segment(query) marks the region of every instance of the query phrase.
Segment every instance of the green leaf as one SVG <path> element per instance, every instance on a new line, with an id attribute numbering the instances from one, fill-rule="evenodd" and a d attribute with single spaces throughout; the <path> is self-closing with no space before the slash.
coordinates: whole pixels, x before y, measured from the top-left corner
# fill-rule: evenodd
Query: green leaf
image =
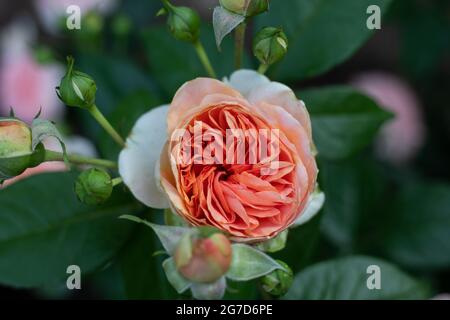
<path id="1" fill-rule="evenodd" d="M 154 256 L 154 253 L 161 248 L 159 241 L 155 234 L 145 225 L 136 225 L 133 230 L 133 234 L 121 251 L 118 259 L 118 263 L 124 288 L 127 299 L 176 299 L 178 295 L 166 279 L 162 265 L 163 260 L 168 256 Z M 147 215 L 152 216 L 159 214 L 159 212 L 153 210 Z"/>
<path id="2" fill-rule="evenodd" d="M 83 274 L 93 271 L 105 264 L 113 258 L 129 236 L 130 229 L 128 225 L 119 221 L 117 216 L 126 212 L 134 212 L 138 207 L 128 199 L 116 191 L 110 201 L 102 207 L 88 207 L 78 202 L 73 191 L 73 182 L 76 177 L 77 173 L 51 173 L 32 177 L 12 185 L 0 191 L 0 201 L 2 208 L 0 212 L 0 283 L 18 287 L 36 287 L 46 285 L 51 285 L 67 278 L 66 270 L 69 265 L 79 265 Z"/>
<path id="3" fill-rule="evenodd" d="M 216 42 L 217 47 L 220 48 L 221 43 L 224 38 L 230 33 L 240 24 L 245 21 L 245 16 L 236 14 L 229 11 L 219 6 L 214 8 L 213 15 L 213 25 Z"/>
<path id="4" fill-rule="evenodd" d="M 404 273 L 396 267 L 384 261 L 375 258 L 359 256 L 353 256 L 324 262 L 309 267 L 295 276 L 294 282 L 290 290 L 284 298 L 291 300 L 373 300 L 396 299 L 425 299 L 430 297 L 426 286 Z M 380 267 L 381 283 L 381 289 L 368 289 L 367 282 L 372 283 L 370 277 L 374 272 L 368 272 L 367 268 L 373 265 Z"/>
<path id="5" fill-rule="evenodd" d="M 388 201 L 387 181 L 380 167 L 369 157 L 365 155 L 359 155 L 341 162 L 327 161 L 320 159 L 319 164 L 320 172 L 319 179 L 327 198 L 324 204 L 321 228 L 324 235 L 334 246 L 347 253 L 360 249 L 366 245 L 372 246 L 377 239 L 384 239 L 382 232 L 387 224 L 380 217 Z"/>
<path id="6" fill-rule="evenodd" d="M 136 216 L 128 215 L 123 215 L 118 218 L 122 219 L 126 219 L 137 223 L 141 223 L 151 228 L 156 234 L 161 242 L 162 245 L 168 254 L 172 255 L 180 241 L 186 233 L 194 231 L 192 230 L 194 229 L 181 227 L 160 225 L 151 223 Z"/>
<path id="7" fill-rule="evenodd" d="M 178 41 L 172 38 L 165 27 L 156 27 L 145 30 L 142 34 L 142 40 L 144 44 L 152 73 L 159 83 L 167 95 L 171 99 L 178 88 L 186 82 L 198 77 L 205 77 L 207 75 L 195 52 L 193 46 L 189 43 Z M 222 44 L 222 50 L 218 53 L 214 39 L 214 35 L 211 26 L 203 26 L 201 33 L 201 39 L 212 63 L 218 74 L 219 78 L 225 76 L 229 76 L 234 69 L 233 55 L 234 47 L 231 39 L 225 39 Z"/>
<path id="8" fill-rule="evenodd" d="M 260 16 L 257 21 L 257 30 L 264 26 L 283 26 L 289 40 L 289 49 L 286 57 L 282 60 L 276 73 L 277 78 L 284 80 L 298 80 L 318 75 L 327 71 L 333 67 L 349 58 L 369 37 L 374 31 L 367 28 L 366 23 L 369 16 L 366 12 L 369 5 L 378 5 L 382 13 L 386 12 L 391 0 L 291 0 L 287 1 L 272 1 L 269 14 Z"/>
<path id="9" fill-rule="evenodd" d="M 232 263 L 225 277 L 235 281 L 246 281 L 261 277 L 277 269 L 284 269 L 281 265 L 265 253 L 245 244 L 232 244 Z"/>
<path id="10" fill-rule="evenodd" d="M 382 242 L 383 247 L 388 256 L 401 264 L 410 268 L 440 268 L 444 269 L 450 267 L 450 185 L 412 181 L 407 181 L 396 199 L 392 208 L 386 217 L 390 220 L 385 221 L 388 226 Z"/>
<path id="11" fill-rule="evenodd" d="M 178 293 L 180 294 L 187 290 L 191 285 L 192 283 L 187 280 L 177 271 L 175 263 L 173 258 L 169 258 L 164 261 L 162 265 L 165 272 L 168 280 Z"/>
<path id="12" fill-rule="evenodd" d="M 330 159 L 342 159 L 350 156 L 356 153 L 369 144 L 373 139 L 381 125 L 387 120 L 391 118 L 391 114 L 377 106 L 375 102 L 367 97 L 348 87 L 325 87 L 327 88 L 304 90 L 297 95 L 304 100 L 311 117 L 313 129 L 313 137 L 319 153 L 319 156 Z"/>

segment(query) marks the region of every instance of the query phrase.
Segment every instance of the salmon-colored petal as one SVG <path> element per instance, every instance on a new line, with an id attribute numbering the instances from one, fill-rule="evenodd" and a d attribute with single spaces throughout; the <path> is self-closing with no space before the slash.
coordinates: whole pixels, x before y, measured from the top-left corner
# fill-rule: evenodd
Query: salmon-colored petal
<path id="1" fill-rule="evenodd" d="M 220 94 L 227 95 L 231 97 L 241 97 L 239 92 L 226 85 L 222 82 L 214 79 L 206 78 L 198 78 L 184 84 L 176 93 L 170 106 L 167 119 L 169 136 L 177 127 L 180 123 L 184 122 L 189 110 L 199 105 L 206 96 L 213 94 Z"/>

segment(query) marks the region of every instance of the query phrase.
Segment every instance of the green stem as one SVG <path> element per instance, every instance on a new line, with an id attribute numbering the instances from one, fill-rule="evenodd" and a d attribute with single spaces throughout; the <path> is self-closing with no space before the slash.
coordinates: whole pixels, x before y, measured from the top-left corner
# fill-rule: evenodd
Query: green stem
<path id="1" fill-rule="evenodd" d="M 246 27 L 246 23 L 244 22 L 235 28 L 235 67 L 236 69 L 240 69 L 242 65 L 242 58 L 244 49 L 245 37 Z"/>
<path id="2" fill-rule="evenodd" d="M 119 177 L 112 179 L 112 186 L 114 187 L 122 183 L 123 181 L 124 180 L 120 177 Z"/>
<path id="3" fill-rule="evenodd" d="M 258 72 L 261 74 L 265 74 L 267 71 L 269 67 L 269 65 L 267 64 L 261 64 L 258 69 Z"/>
<path id="4" fill-rule="evenodd" d="M 103 115 L 94 103 L 89 109 L 89 110 L 91 114 L 96 120 L 107 132 L 113 139 L 115 141 L 122 147 L 126 146 L 125 142 L 123 139 L 112 126 L 109 122 Z"/>
<path id="5" fill-rule="evenodd" d="M 67 157 L 69 162 L 73 164 L 79 164 L 79 165 L 83 164 L 103 167 L 113 169 L 117 169 L 117 162 L 101 159 L 92 158 L 74 154 L 68 154 Z M 64 153 L 49 150 L 45 150 L 45 156 L 44 161 L 64 161 Z"/>
<path id="6" fill-rule="evenodd" d="M 210 77 L 215 78 L 217 78 L 216 72 L 212 66 L 210 61 L 204 48 L 200 40 L 198 40 L 194 43 L 193 44 L 195 49 L 200 60 Z"/>

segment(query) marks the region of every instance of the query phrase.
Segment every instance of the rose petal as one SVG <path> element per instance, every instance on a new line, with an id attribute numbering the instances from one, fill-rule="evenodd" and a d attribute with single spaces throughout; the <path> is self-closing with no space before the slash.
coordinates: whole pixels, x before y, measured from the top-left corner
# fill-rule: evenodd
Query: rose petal
<path id="1" fill-rule="evenodd" d="M 222 82 L 214 79 L 206 78 L 198 78 L 184 84 L 177 92 L 169 108 L 168 117 L 167 119 L 169 136 L 177 127 L 180 123 L 184 122 L 187 118 L 188 111 L 199 105 L 206 96 L 213 94 L 220 94 L 232 97 L 241 97 L 239 92 L 226 85 Z"/>
<path id="2" fill-rule="evenodd" d="M 253 70 L 245 69 L 240 70 L 236 71 L 231 75 L 229 80 L 225 78 L 224 82 L 240 92 L 247 99 L 251 91 L 255 88 L 271 83 L 269 79 L 265 76 Z"/>
<path id="3" fill-rule="evenodd" d="M 149 207 L 158 208 L 168 208 L 168 203 L 166 197 L 159 189 L 155 177 L 155 168 L 158 162 L 161 151 L 167 139 L 167 131 L 165 119 L 167 115 L 168 109 L 168 105 L 163 105 L 148 112 L 139 118 L 126 142 L 127 146 L 122 151 L 119 156 L 119 172 L 125 183 L 137 199 Z"/>
<path id="4" fill-rule="evenodd" d="M 260 81 L 258 86 L 253 86 L 250 92 L 246 96 L 251 104 L 258 104 L 259 102 L 263 102 L 282 107 L 292 115 L 300 123 L 307 133 L 312 142 L 312 133 L 309 114 L 303 101 L 298 100 L 294 92 L 287 86 L 278 82 L 266 82 Z M 258 76 L 254 75 L 255 79 Z"/>

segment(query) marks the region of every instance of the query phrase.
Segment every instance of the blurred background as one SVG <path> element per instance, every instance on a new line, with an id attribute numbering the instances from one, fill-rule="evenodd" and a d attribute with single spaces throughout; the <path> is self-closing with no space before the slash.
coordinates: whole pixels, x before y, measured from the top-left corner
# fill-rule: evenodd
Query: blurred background
<path id="1" fill-rule="evenodd" d="M 382 20 L 382 27 L 367 40 L 349 48 L 345 57 L 326 67 L 315 70 L 296 68 L 296 53 L 288 57 L 285 66 L 275 66 L 268 75 L 290 85 L 301 96 L 306 88 L 336 85 L 348 85 L 373 98 L 378 104 L 396 115 L 395 119 L 384 125 L 371 145 L 346 158 L 319 156 L 321 186 L 327 195 L 327 202 L 319 219 L 292 233 L 287 248 L 279 255 L 297 271 L 317 261 L 349 254 L 363 254 L 384 258 L 427 283 L 434 294 L 450 292 L 450 2 L 446 0 L 393 0 Z M 16 1 L 0 0 L 0 116 L 7 116 L 11 106 L 19 118 L 30 122 L 42 107 L 42 117 L 56 121 L 67 140 L 69 150 L 114 159 L 119 151 L 85 113 L 64 107 L 55 95 L 55 89 L 64 73 L 66 55 L 71 54 L 76 58 L 77 68 L 93 76 L 98 86 L 97 104 L 123 134 L 128 133 L 135 120 L 148 109 L 169 101 L 178 87 L 186 80 L 205 74 L 192 48 L 173 39 L 164 26 L 165 18 L 155 17 L 162 4 L 155 0 L 28 0 Z M 0 297 L 15 298 L 124 298 L 124 287 L 117 278 L 117 270 L 111 262 L 89 278 L 80 292 L 69 293 L 61 286 L 52 284 L 39 289 L 15 289 L 0 285 Z M 227 38 L 220 53 L 216 50 L 211 24 L 212 9 L 218 4 L 218 0 L 172 1 L 197 8 L 203 16 L 202 39 L 220 76 L 226 76 L 233 71 L 232 39 Z M 295 1 L 282 1 L 273 4 L 270 12 L 252 22 L 246 34 L 249 38 L 259 26 L 273 22 L 285 27 L 288 35 L 302 32 L 302 25 L 285 24 L 302 18 L 302 13 L 295 13 Z M 78 4 L 82 10 L 81 30 L 67 30 L 66 25 L 66 8 L 71 4 Z M 307 45 L 339 49 L 341 37 L 322 37 L 320 33 Z M 27 172 L 26 176 L 46 171 L 62 171 L 64 166 L 46 164 Z M 256 69 L 257 64 L 251 53 L 251 45 L 248 40 L 245 66 Z M 338 28 L 342 25 L 342 38 L 348 30 L 344 19 L 329 28 Z"/>

